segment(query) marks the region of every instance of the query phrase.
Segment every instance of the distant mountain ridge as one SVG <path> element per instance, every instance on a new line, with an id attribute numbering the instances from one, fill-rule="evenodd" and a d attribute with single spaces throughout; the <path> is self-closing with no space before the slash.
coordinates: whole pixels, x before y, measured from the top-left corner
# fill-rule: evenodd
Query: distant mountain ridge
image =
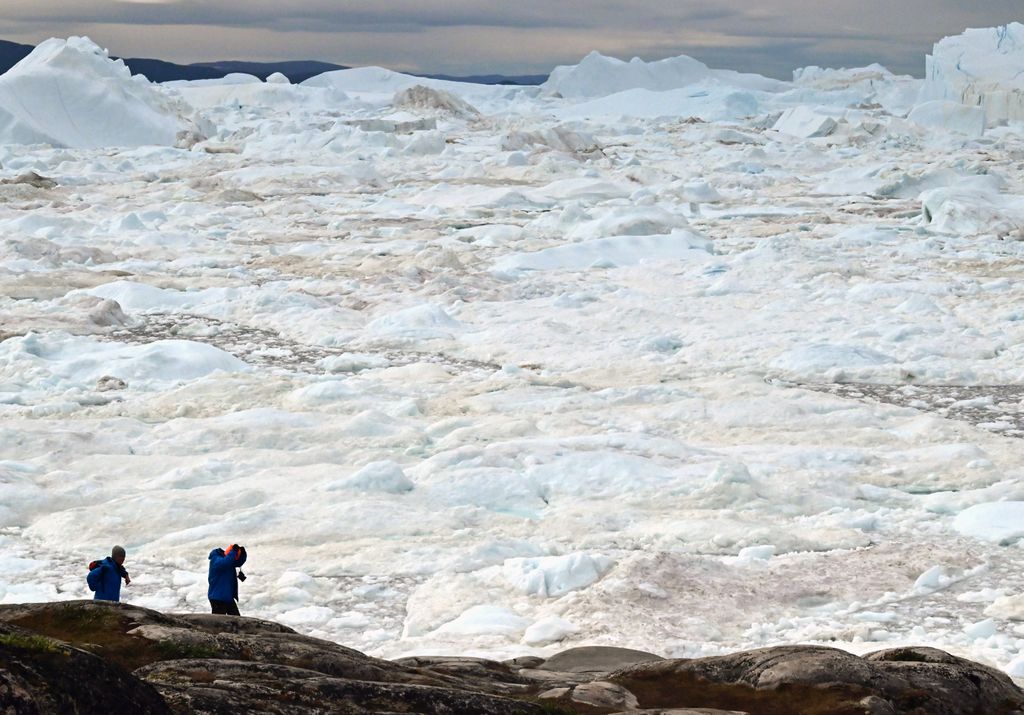
<path id="1" fill-rule="evenodd" d="M 415 75 L 433 79 L 493 85 L 514 85 L 521 86 L 542 84 L 548 79 L 548 75 L 515 75 L 509 76 L 497 74 L 462 76 L 456 76 L 441 74 L 428 74 L 426 75 Z"/>
<path id="2" fill-rule="evenodd" d="M 325 72 L 346 69 L 350 67 L 319 61 L 293 61 L 271 62 L 231 61 L 216 61 L 218 62 L 197 63 L 189 66 L 205 68 L 225 74 L 236 73 L 251 74 L 264 80 L 270 75 L 276 73 L 284 74 L 293 83 L 298 83 Z"/>
<path id="3" fill-rule="evenodd" d="M 182 80 L 218 79 L 233 73 L 251 74 L 264 80 L 271 74 L 280 73 L 288 77 L 292 83 L 298 83 L 325 72 L 346 69 L 351 67 L 313 60 L 304 60 L 273 62 L 225 61 L 179 64 L 153 58 L 122 58 L 133 74 L 144 74 L 151 82 L 162 82 Z M 540 84 L 546 79 L 547 75 L 529 75 L 509 76 L 494 74 L 461 77 L 457 76 L 424 74 L 420 77 L 486 84 L 529 85 Z M 4 73 L 33 51 L 34 46 L 0 40 L 0 74 Z"/>
<path id="4" fill-rule="evenodd" d="M 175 80 L 219 79 L 228 73 L 211 68 L 192 65 L 181 65 L 157 59 L 141 58 L 121 58 L 129 68 L 133 75 L 141 74 L 153 82 L 163 82 Z"/>
<path id="5" fill-rule="evenodd" d="M 30 53 L 33 48 L 32 46 L 1 40 L 0 41 L 0 73 L 5 72 L 11 67 Z"/>

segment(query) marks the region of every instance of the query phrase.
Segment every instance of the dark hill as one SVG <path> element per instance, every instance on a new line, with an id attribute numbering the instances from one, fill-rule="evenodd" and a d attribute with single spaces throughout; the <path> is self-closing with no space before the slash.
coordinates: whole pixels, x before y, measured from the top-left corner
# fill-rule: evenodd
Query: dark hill
<path id="1" fill-rule="evenodd" d="M 161 82 L 177 80 L 188 80 L 215 79 L 223 77 L 226 73 L 210 68 L 193 65 L 182 65 L 155 59 L 141 58 L 122 58 L 133 74 L 141 74 L 153 82 Z"/>
<path id="2" fill-rule="evenodd" d="M 139 58 L 124 58 L 125 63 L 133 74 L 144 74 L 150 81 L 157 82 L 184 79 L 188 80 L 217 78 L 222 77 L 227 73 L 200 66 L 176 64 L 157 59 Z M 4 73 L 28 55 L 35 48 L 32 46 L 0 40 L 0 74 Z"/>
<path id="3" fill-rule="evenodd" d="M 273 73 L 278 72 L 287 76 L 292 83 L 298 83 L 322 73 L 350 68 L 346 66 L 317 61 L 250 62 L 246 61 L 217 61 L 219 62 L 197 63 L 190 66 L 200 68 L 206 68 L 220 72 L 221 76 L 232 73 L 242 73 L 254 75 L 264 80 Z"/>
<path id="4" fill-rule="evenodd" d="M 287 76 L 292 83 L 298 83 L 322 73 L 350 68 L 347 66 L 312 60 L 272 62 L 222 61 L 187 64 L 179 64 L 151 58 L 123 58 L 133 74 L 141 74 L 151 81 L 156 82 L 187 80 L 216 79 L 232 73 L 250 74 L 264 80 L 273 73 L 279 72 Z M 483 84 L 532 85 L 541 84 L 547 77 L 543 75 L 508 76 L 493 74 L 463 77 L 447 75 L 424 75 L 419 76 L 430 78 Z M 32 51 L 33 46 L 0 40 L 0 74 L 4 73 Z"/>
<path id="5" fill-rule="evenodd" d="M 421 75 L 434 79 L 492 85 L 499 85 L 522 86 L 540 85 L 548 79 L 548 75 L 520 75 L 508 76 L 495 74 L 462 76 L 456 76 L 440 74 Z"/>
<path id="6" fill-rule="evenodd" d="M 0 73 L 6 72 L 10 68 L 30 53 L 34 49 L 32 46 L 1 40 L 0 41 Z"/>

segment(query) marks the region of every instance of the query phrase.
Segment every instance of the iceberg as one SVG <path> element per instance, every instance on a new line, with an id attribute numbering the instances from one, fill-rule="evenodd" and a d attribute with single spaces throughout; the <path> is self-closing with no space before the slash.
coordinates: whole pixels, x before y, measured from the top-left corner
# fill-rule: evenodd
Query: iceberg
<path id="1" fill-rule="evenodd" d="M 1024 119 L 1024 24 L 1016 22 L 994 28 L 968 29 L 963 34 L 945 38 L 934 45 L 932 54 L 926 57 L 926 78 L 918 102 L 945 100 L 984 108 L 990 126 L 1004 122 Z"/>
<path id="2" fill-rule="evenodd" d="M 730 70 L 716 70 L 693 58 L 683 55 L 648 63 L 636 57 L 627 62 L 595 52 L 589 54 L 577 65 L 556 67 L 541 88 L 548 95 L 558 95 L 565 98 L 596 98 L 631 90 L 642 89 L 659 92 L 677 89 L 708 80 L 718 80 L 723 84 L 749 91 L 776 92 L 789 88 L 787 83 L 758 75 L 742 73 Z"/>
<path id="3" fill-rule="evenodd" d="M 190 133 L 200 133 L 189 106 L 164 94 L 141 76 L 133 77 L 123 61 L 110 59 L 107 52 L 85 37 L 72 37 L 66 40 L 50 39 L 40 44 L 26 57 L 0 77 L 0 144 L 48 144 L 69 148 L 136 147 L 146 145 L 173 145 Z"/>

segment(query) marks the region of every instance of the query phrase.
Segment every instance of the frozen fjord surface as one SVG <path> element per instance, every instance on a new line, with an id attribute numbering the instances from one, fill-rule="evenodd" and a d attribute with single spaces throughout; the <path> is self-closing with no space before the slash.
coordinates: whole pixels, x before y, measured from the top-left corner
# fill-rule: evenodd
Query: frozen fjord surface
<path id="1" fill-rule="evenodd" d="M 1022 132 L 1013 124 L 977 136 L 903 120 L 907 81 L 878 71 L 805 71 L 792 86 L 699 75 L 674 88 L 655 67 L 656 85 L 593 87 L 566 100 L 538 90 L 427 83 L 437 93 L 394 105 L 412 80 L 376 69 L 331 74 L 314 87 L 248 83 L 150 88 L 201 110 L 217 131 L 188 151 L 167 146 L 94 150 L 7 145 L 0 150 L 0 262 L 0 446 L 0 601 L 85 596 L 83 564 L 117 541 L 129 547 L 133 602 L 166 609 L 205 609 L 205 555 L 212 546 L 238 540 L 252 551 L 242 608 L 374 653 L 477 652 L 500 656 L 600 641 L 680 655 L 813 639 L 865 650 L 905 641 L 932 644 L 1006 667 L 1022 653 L 1021 547 L 1011 524 L 1021 499 L 1022 267 Z M 696 103 L 716 122 L 688 120 Z M 441 93 L 454 94 L 480 112 L 477 117 Z M 34 186 L 30 170 L 57 183 Z"/>

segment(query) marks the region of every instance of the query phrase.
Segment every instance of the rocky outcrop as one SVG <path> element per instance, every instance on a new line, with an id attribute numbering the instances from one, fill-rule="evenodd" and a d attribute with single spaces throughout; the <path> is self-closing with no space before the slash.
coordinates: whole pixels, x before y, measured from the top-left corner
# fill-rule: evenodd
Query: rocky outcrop
<path id="1" fill-rule="evenodd" d="M 151 686 L 135 677 L 117 665 L 86 651 L 23 629 L 0 623 L 0 712 L 37 715 L 52 713 L 130 712 L 160 714 L 172 712 L 159 693 Z"/>
<path id="2" fill-rule="evenodd" d="M 797 712 L 813 715 L 892 715 L 903 713 L 938 715 L 986 715 L 1024 712 L 1024 694 L 1003 672 L 929 648 L 906 648 L 882 651 L 859 657 L 837 649 L 814 646 L 783 646 L 708 658 L 641 663 L 619 670 L 606 678 L 634 692 L 643 708 L 689 705 L 746 711 L 763 715 L 786 715 Z"/>
<path id="3" fill-rule="evenodd" d="M 493 713 L 497 715 L 530 715 L 544 713 L 538 706 L 478 691 L 470 685 L 451 682 L 441 685 L 426 685 L 388 681 L 358 680 L 329 676 L 317 671 L 275 664 L 232 660 L 188 659 L 151 664 L 134 672 L 136 676 L 157 688 L 174 713 L 231 713 L 254 712 L 279 714 L 340 712 L 349 713 L 445 713 L 453 715 L 474 715 L 480 713 Z"/>
<path id="4" fill-rule="evenodd" d="M 155 713 L 407 713 L 526 715 L 550 713 L 639 713 L 672 715 L 773 714 L 982 714 L 1024 713 L 1024 693 L 999 671 L 927 647 L 883 650 L 861 658 L 836 649 L 811 646 L 769 648 L 713 658 L 667 660 L 653 654 L 621 648 L 589 647 L 570 649 L 549 658 L 526 657 L 504 662 L 458 657 L 416 657 L 387 662 L 339 645 L 302 635 L 276 623 L 255 619 L 205 615 L 167 615 L 125 604 L 79 601 L 59 603 L 0 606 L 0 713 L 11 714 L 108 712 Z"/>
<path id="5" fill-rule="evenodd" d="M 29 650 L 0 639 L 0 683 L 13 685 L 0 693 L 0 712 L 29 713 L 73 712 L 194 713 L 381 713 L 385 712 L 522 715 L 540 715 L 546 711 L 530 700 L 532 687 L 517 680 L 511 668 L 500 664 L 473 663 L 467 672 L 435 670 L 376 659 L 337 644 L 305 636 L 279 624 L 256 619 L 201 614 L 168 615 L 126 604 L 91 601 L 0 606 L 0 625 L 73 654 L 85 663 L 74 678 L 61 678 L 49 664 L 55 658 L 49 653 Z M 114 696 L 138 690 L 153 694 L 153 701 L 130 706 Z M 40 675 L 30 680 L 20 674 L 31 664 Z M 8 668 L 9 655 L 17 657 L 18 669 Z M 82 703 L 75 700 L 81 687 Z M 503 697 L 513 692 L 518 699 Z M 107 694 L 108 701 L 95 700 Z M 118 687 L 101 687 L 112 682 Z"/>
<path id="6" fill-rule="evenodd" d="M 616 647 L 592 646 L 572 648 L 561 652 L 543 661 L 534 667 L 542 670 L 571 673 L 604 672 L 611 672 L 638 663 L 664 660 L 662 657 L 642 651 Z"/>

